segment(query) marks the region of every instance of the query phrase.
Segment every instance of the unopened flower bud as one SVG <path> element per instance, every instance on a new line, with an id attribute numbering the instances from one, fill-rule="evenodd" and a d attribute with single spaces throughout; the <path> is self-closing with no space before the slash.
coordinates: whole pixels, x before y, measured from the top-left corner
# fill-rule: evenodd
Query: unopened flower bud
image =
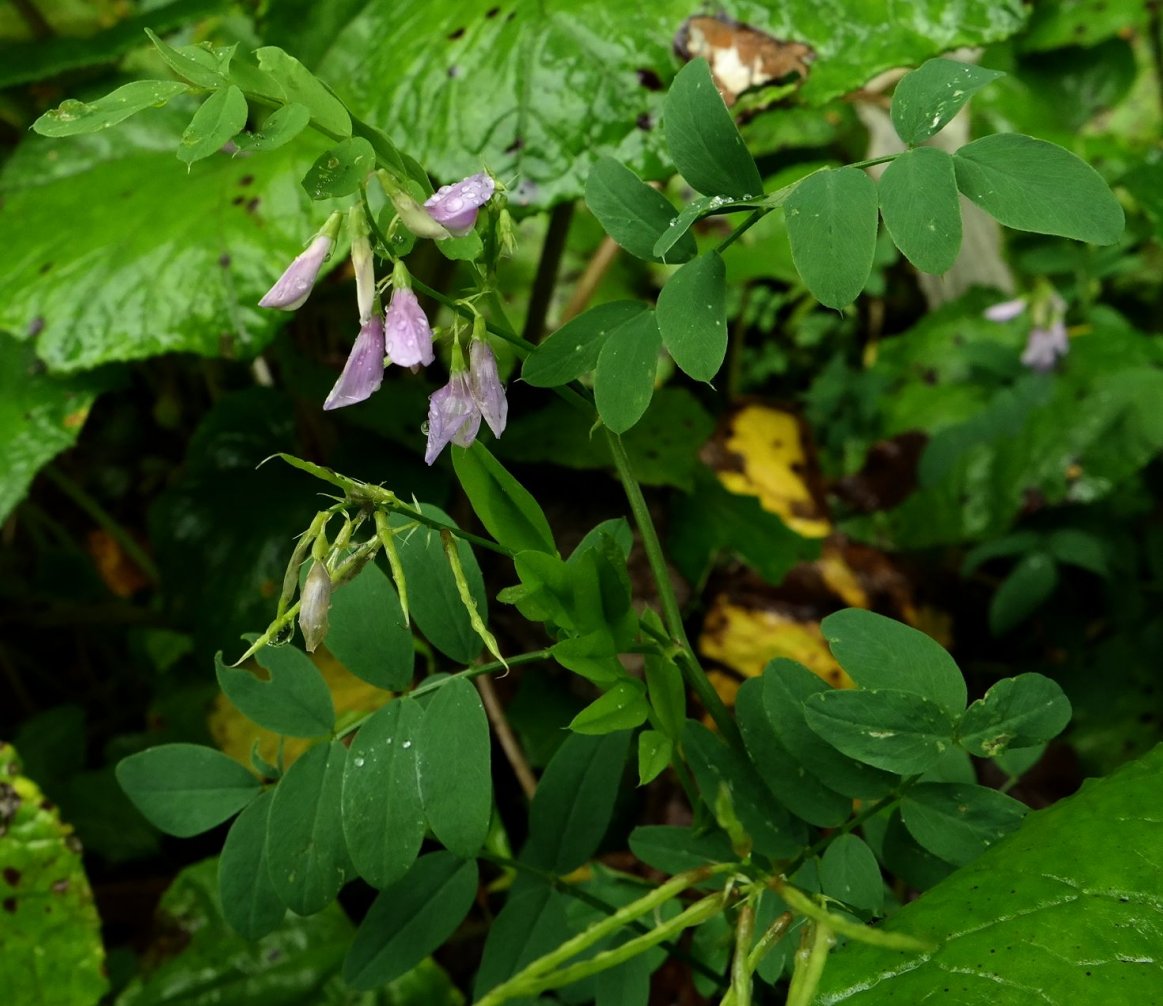
<path id="1" fill-rule="evenodd" d="M 413 234 L 418 237 L 436 239 L 443 239 L 451 236 L 449 231 L 432 217 L 424 207 L 414 198 L 387 172 L 381 169 L 377 174 L 382 186 L 392 203 L 403 225 Z"/>
<path id="2" fill-rule="evenodd" d="M 516 253 L 517 245 L 515 224 L 507 208 L 500 210 L 497 224 L 499 245 L 501 255 L 505 257 L 512 257 Z"/>
<path id="3" fill-rule="evenodd" d="M 328 619 L 331 602 L 332 582 L 326 566 L 320 562 L 315 562 L 307 576 L 300 595 L 299 625 L 303 635 L 305 647 L 309 653 L 313 653 L 325 638 L 329 627 Z"/>
<path id="4" fill-rule="evenodd" d="M 349 216 L 349 229 L 351 237 L 351 258 L 356 280 L 357 301 L 361 325 L 365 324 L 371 319 L 375 298 L 375 285 L 374 262 L 367 221 L 362 206 L 356 206 L 351 209 Z"/>
<path id="5" fill-rule="evenodd" d="M 330 216 L 322 229 L 312 239 L 306 250 L 294 259 L 279 279 L 259 302 L 259 306 L 290 311 L 298 308 L 306 301 L 316 281 L 319 270 L 331 251 L 339 231 L 341 216 L 337 211 Z"/>

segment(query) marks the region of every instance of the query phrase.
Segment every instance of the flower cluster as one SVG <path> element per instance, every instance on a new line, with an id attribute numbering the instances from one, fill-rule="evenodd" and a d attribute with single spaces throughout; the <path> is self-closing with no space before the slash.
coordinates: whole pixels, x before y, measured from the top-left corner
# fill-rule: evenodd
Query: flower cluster
<path id="1" fill-rule="evenodd" d="M 1054 369 L 1059 359 L 1066 356 L 1069 351 L 1068 335 L 1065 323 L 1066 303 L 1058 292 L 1048 287 L 1029 297 L 1019 297 L 993 305 L 984 312 L 985 318 L 998 323 L 1013 320 L 1030 308 L 1032 324 L 1021 359 L 1024 366 L 1038 373 L 1048 373 Z"/>
<path id="2" fill-rule="evenodd" d="M 361 326 L 343 370 L 322 406 L 327 411 L 364 401 L 381 387 L 386 364 L 416 369 L 434 362 L 433 330 L 411 287 L 411 278 L 402 261 L 396 261 L 389 281 L 392 291 L 386 312 L 382 310 L 377 291 L 369 228 L 363 207 L 355 206 L 347 216 Z M 460 345 L 454 338 L 450 382 L 430 396 L 426 461 L 430 465 L 449 442 L 468 447 L 476 437 L 482 418 L 497 437 L 503 433 L 507 416 L 507 403 L 493 354 L 481 323 L 474 327 L 466 365 Z M 467 235 L 475 226 L 479 209 L 492 198 L 497 183 L 484 171 L 440 189 L 421 206 L 389 178 L 385 187 L 404 225 L 420 236 L 443 238 Z M 335 212 L 259 303 L 264 307 L 294 311 L 308 299 L 322 265 L 336 242 L 343 217 Z"/>

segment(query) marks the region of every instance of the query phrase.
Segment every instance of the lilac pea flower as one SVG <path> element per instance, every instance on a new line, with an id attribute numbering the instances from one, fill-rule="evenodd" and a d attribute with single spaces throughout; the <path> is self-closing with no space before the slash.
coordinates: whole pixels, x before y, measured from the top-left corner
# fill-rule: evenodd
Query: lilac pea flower
<path id="1" fill-rule="evenodd" d="M 259 306 L 290 311 L 296 310 L 306 301 L 315 283 L 321 266 L 330 253 L 339 230 L 340 214 L 333 213 L 321 231 L 314 236 L 306 250 L 296 257 L 278 280 L 259 302 Z"/>
<path id="2" fill-rule="evenodd" d="M 425 458 L 426 464 L 431 465 L 450 441 L 467 448 L 474 441 L 480 426 L 481 413 L 470 391 L 468 375 L 462 370 L 453 372 L 447 385 L 434 392 L 429 399 L 428 436 Z"/>
<path id="3" fill-rule="evenodd" d="M 482 416 L 495 436 L 499 438 L 505 429 L 507 418 L 507 399 L 499 377 L 495 355 L 485 340 L 473 339 L 470 348 L 469 383 L 471 394 Z"/>
<path id="4" fill-rule="evenodd" d="M 361 325 L 366 324 L 371 316 L 375 299 L 375 279 L 373 254 L 370 242 L 367 222 L 362 207 L 352 207 L 349 219 L 349 228 L 351 235 L 351 259 L 356 281 L 357 301 Z"/>
<path id="5" fill-rule="evenodd" d="M 442 225 L 454 236 L 462 236 L 468 234 L 475 224 L 479 208 L 488 202 L 495 190 L 495 181 L 487 172 L 481 172 L 468 177 L 459 182 L 442 187 L 423 204 L 433 220 Z"/>
<path id="6" fill-rule="evenodd" d="M 1029 369 L 1039 373 L 1047 373 L 1053 370 L 1059 358 L 1064 357 L 1069 351 L 1068 335 L 1063 320 L 1056 320 L 1047 328 L 1036 327 L 1031 330 L 1025 349 L 1022 354 L 1021 361 Z"/>
<path id="7" fill-rule="evenodd" d="M 1014 319 L 1024 311 L 1027 305 L 1026 298 L 1020 297 L 994 304 L 984 312 L 984 317 L 990 321 L 1002 323 Z"/>
<path id="8" fill-rule="evenodd" d="M 377 312 L 362 326 L 353 346 L 343 371 L 324 403 L 323 410 L 331 410 L 364 401 L 381 386 L 384 372 L 385 340 L 383 320 Z"/>
<path id="9" fill-rule="evenodd" d="M 385 318 L 387 356 L 392 363 L 405 367 L 430 364 L 434 361 L 433 334 L 428 320 L 413 291 L 405 286 L 397 285 L 393 291 Z"/>

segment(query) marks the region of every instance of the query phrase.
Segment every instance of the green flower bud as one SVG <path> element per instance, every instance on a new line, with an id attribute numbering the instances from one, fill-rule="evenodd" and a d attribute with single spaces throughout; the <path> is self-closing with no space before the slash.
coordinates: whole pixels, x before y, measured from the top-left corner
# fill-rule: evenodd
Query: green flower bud
<path id="1" fill-rule="evenodd" d="M 307 576 L 300 595 L 299 625 L 303 635 L 305 647 L 312 654 L 323 641 L 329 628 L 328 614 L 331 603 L 332 581 L 326 565 L 320 562 L 315 562 Z"/>

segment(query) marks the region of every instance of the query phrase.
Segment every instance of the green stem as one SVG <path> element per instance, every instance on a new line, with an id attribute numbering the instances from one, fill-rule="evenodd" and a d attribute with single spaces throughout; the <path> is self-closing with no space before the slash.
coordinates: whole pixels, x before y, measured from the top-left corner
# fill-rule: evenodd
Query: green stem
<path id="1" fill-rule="evenodd" d="M 467 320 L 474 321 L 477 315 L 463 304 L 430 286 L 413 276 L 412 281 L 413 288 L 428 297 L 455 312 Z M 515 333 L 486 320 L 486 330 L 491 334 L 513 345 L 522 357 L 528 355 L 535 347 Z"/>
<path id="2" fill-rule="evenodd" d="M 724 251 L 748 230 L 762 219 L 771 210 L 765 210 L 760 209 L 754 211 L 725 238 L 716 248 L 716 252 L 721 254 Z"/>
<path id="3" fill-rule="evenodd" d="M 42 473 L 116 541 L 123 551 L 154 584 L 160 582 L 160 575 L 157 567 L 153 560 L 121 525 L 90 495 L 78 485 L 53 466 L 43 468 Z"/>
<path id="4" fill-rule="evenodd" d="M 710 895 L 696 902 L 673 919 L 613 949 L 601 952 L 588 959 L 552 971 L 542 966 L 550 957 L 559 958 L 553 966 L 586 949 L 599 940 L 593 939 L 561 958 L 560 951 L 576 942 L 576 938 L 530 965 L 516 976 L 495 987 L 477 1002 L 476 1006 L 497 1006 L 511 998 L 537 995 L 545 991 L 570 984 L 624 963 L 638 955 L 690 927 L 701 923 L 724 910 L 729 896 L 725 891 Z M 612 920 L 604 920 L 581 936 L 585 936 Z"/>
<path id="5" fill-rule="evenodd" d="M 553 872 L 536 867 L 518 860 L 496 854 L 480 853 L 478 857 L 489 861 L 503 868 L 524 872 L 545 882 L 559 892 L 598 910 L 609 916 L 617 912 L 618 907 L 590 893 L 576 884 L 570 884 Z M 681 961 L 720 988 L 725 988 L 727 983 L 721 974 L 687 952 L 677 944 L 664 940 L 661 945 L 671 957 Z M 650 933 L 652 929 L 639 919 L 627 923 L 627 928 L 642 934 Z"/>
<path id="6" fill-rule="evenodd" d="M 754 931 L 755 914 L 753 905 L 749 900 L 741 906 L 736 925 L 736 942 L 732 964 L 731 999 L 733 1006 L 751 1006 L 752 993 L 752 971 L 750 954 Z"/>
<path id="7" fill-rule="evenodd" d="M 531 293 L 522 335 L 525 341 L 535 344 L 540 340 L 557 281 L 557 277 L 573 214 L 574 203 L 566 200 L 554 207 L 550 214 L 549 223 Z"/>
<path id="8" fill-rule="evenodd" d="M 767 954 L 773 947 L 785 934 L 794 920 L 794 915 L 790 912 L 784 912 L 776 919 L 755 944 L 748 956 L 747 965 L 750 972 L 754 972 Z"/>
<path id="9" fill-rule="evenodd" d="M 807 942 L 796 951 L 795 964 L 786 1002 L 786 1006 L 810 1006 L 813 999 L 825 966 L 828 954 L 835 941 L 833 932 L 826 922 L 816 922 L 809 925 L 804 937 Z"/>
<path id="10" fill-rule="evenodd" d="M 682 648 L 674 656 L 687 681 L 711 716 L 723 737 L 735 746 L 741 745 L 741 739 L 734 721 L 693 654 L 657 532 L 640 486 L 634 475 L 620 436 L 607 429 L 606 436 L 614 463 L 639 531 L 660 599 L 667 631 Z"/>

